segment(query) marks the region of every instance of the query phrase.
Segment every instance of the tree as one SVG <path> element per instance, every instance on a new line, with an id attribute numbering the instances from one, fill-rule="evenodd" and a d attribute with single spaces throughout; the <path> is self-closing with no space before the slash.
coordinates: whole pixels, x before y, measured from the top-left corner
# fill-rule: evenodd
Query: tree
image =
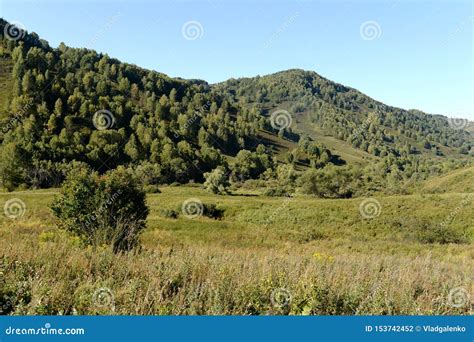
<path id="1" fill-rule="evenodd" d="M 212 171 L 213 172 L 205 173 L 204 176 L 206 180 L 204 184 L 204 188 L 208 191 L 215 194 L 224 194 L 228 193 L 228 188 L 230 185 L 227 174 L 224 168 L 219 166 Z"/>
<path id="2" fill-rule="evenodd" d="M 54 115 L 55 113 L 58 117 L 62 115 L 63 108 L 63 104 L 61 98 L 58 98 L 55 103 L 54 108 Z"/>
<path id="3" fill-rule="evenodd" d="M 25 181 L 26 169 L 28 159 L 25 154 L 25 151 L 14 143 L 9 143 L 1 148 L 0 150 L 2 158 L 0 160 L 0 174 L 2 186 L 9 191 L 13 190 Z"/>
<path id="4" fill-rule="evenodd" d="M 24 165 L 7 154 L 3 169 L 8 171 L 5 180 L 11 189 L 23 183 L 32 165 L 44 165 L 44 161 L 53 163 L 52 169 L 64 162 L 80 160 L 102 172 L 120 165 L 126 165 L 133 169 L 146 160 L 159 165 L 160 182 L 186 182 L 193 179 L 199 182 L 204 181 L 204 173 L 229 163 L 233 179 L 243 180 L 261 178 L 267 181 L 274 176 L 277 162 L 273 154 L 283 155 L 297 135 L 290 128 L 262 133 L 267 129 L 267 111 L 287 102 L 296 113 L 304 110 L 309 122 L 320 128 L 322 134 L 343 140 L 384 160 L 384 169 L 391 170 L 390 166 L 396 165 L 406 180 L 416 171 L 420 179 L 445 170 L 428 161 L 417 159 L 400 159 L 414 152 L 435 159 L 433 153 L 440 154 L 438 161 L 451 156 L 458 158 L 455 150 L 464 155 L 472 154 L 472 138 L 467 131 L 451 129 L 445 118 L 385 106 L 354 90 L 322 78 L 313 72 L 292 70 L 262 77 L 226 81 L 216 87 L 200 81 L 172 78 L 159 73 L 124 63 L 87 49 L 71 49 L 62 43 L 55 50 L 34 34 L 25 33 L 24 39 L 15 40 L 0 39 L 0 49 L 6 64 L 12 66 L 12 79 L 11 92 L 5 91 L 5 101 L 3 120 L 5 126 L 0 135 L 1 146 L 12 144 L 28 152 L 28 163 Z M 340 161 L 319 140 L 320 135 L 309 133 L 319 141 L 304 136 L 295 150 L 288 155 L 286 162 L 295 164 L 296 169 L 310 164 L 318 169 Z M 95 113 L 102 110 L 110 111 L 102 116 L 106 130 L 95 129 L 91 121 Z M 265 141 L 266 146 L 254 148 L 257 141 Z M 442 156 L 437 146 L 443 146 L 446 156 Z M 7 23 L 0 18 L 0 31 Z M 12 167 L 19 162 L 23 165 L 18 168 Z"/>
<path id="5" fill-rule="evenodd" d="M 324 198 L 346 198 L 351 197 L 353 193 L 352 184 L 353 175 L 351 170 L 352 169 L 332 166 L 328 166 L 323 169 L 308 169 L 298 180 L 301 192 L 307 194 L 312 194 Z"/>
<path id="6" fill-rule="evenodd" d="M 149 210 L 146 204 L 145 195 L 138 182 L 130 172 L 121 167 L 102 176 L 83 166 L 71 172 L 62 186 L 60 196 L 54 200 L 51 208 L 58 219 L 58 227 L 79 235 L 85 243 L 97 246 L 105 244 L 111 246 L 115 252 L 130 250 L 137 245 L 139 235 L 146 226 L 146 220 Z"/>

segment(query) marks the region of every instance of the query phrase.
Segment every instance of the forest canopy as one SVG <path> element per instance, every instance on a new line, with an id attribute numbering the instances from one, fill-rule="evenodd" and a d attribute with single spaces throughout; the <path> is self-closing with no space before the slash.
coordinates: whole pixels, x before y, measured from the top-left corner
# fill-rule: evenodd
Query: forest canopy
<path id="1" fill-rule="evenodd" d="M 0 165 L 1 182 L 4 188 L 58 186 L 75 165 L 84 164 L 102 174 L 122 165 L 129 168 L 147 185 L 206 181 L 204 174 L 218 174 L 222 182 L 243 182 L 254 179 L 271 182 L 279 179 L 278 166 L 287 165 L 301 180 L 327 179 L 330 175 L 347 180 L 346 173 L 362 173 L 372 188 L 384 189 L 392 182 L 422 179 L 471 162 L 473 141 L 468 131 L 452 128 L 444 117 L 386 106 L 351 88 L 332 82 L 311 71 L 290 70 L 262 77 L 235 79 L 213 85 L 204 81 L 171 78 L 161 73 L 125 63 L 88 49 L 71 48 L 62 43 L 55 49 L 35 33 L 25 34 L 22 39 L 12 40 L 4 35 L 4 26 L 9 24 L 2 19 L 0 23 L 1 40 L 0 49 L 0 75 L 4 81 L 0 113 L 1 125 L 0 139 L 2 159 Z M 276 109 L 285 109 L 290 124 L 303 116 L 326 133 L 375 158 L 373 163 L 345 166 L 346 162 L 308 131 L 295 129 L 293 124 L 276 128 L 269 118 Z M 355 193 L 345 183 L 343 189 L 334 189 L 330 193 L 346 196 Z M 299 182 L 289 181 L 280 186 L 293 188 Z"/>

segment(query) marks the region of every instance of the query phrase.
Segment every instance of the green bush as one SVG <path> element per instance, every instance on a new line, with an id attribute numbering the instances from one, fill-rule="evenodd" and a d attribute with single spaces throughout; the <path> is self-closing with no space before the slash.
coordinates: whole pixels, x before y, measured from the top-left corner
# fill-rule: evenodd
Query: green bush
<path id="1" fill-rule="evenodd" d="M 290 194 L 285 187 L 278 187 L 274 188 L 268 188 L 264 190 L 263 195 L 271 197 L 288 197 Z"/>
<path id="2" fill-rule="evenodd" d="M 143 186 L 144 192 L 152 194 L 161 193 L 161 192 L 158 185 L 154 184 L 149 184 L 151 185 L 147 185 Z"/>
<path id="3" fill-rule="evenodd" d="M 215 219 L 219 219 L 222 218 L 225 212 L 225 210 L 216 206 L 215 204 L 204 204 L 203 207 L 203 215 L 207 217 Z"/>
<path id="4" fill-rule="evenodd" d="M 55 199 L 52 205 L 53 212 L 58 219 L 58 227 L 79 235 L 87 244 L 98 245 L 106 244 L 112 246 L 115 252 L 129 250 L 137 244 L 139 234 L 146 226 L 146 220 L 149 210 L 146 204 L 145 193 L 141 188 L 138 181 L 126 170 L 120 167 L 101 176 L 87 168 L 82 167 L 70 173 L 61 189 L 61 195 Z"/>
<path id="5" fill-rule="evenodd" d="M 223 167 L 218 167 L 211 172 L 203 174 L 206 179 L 204 184 L 204 188 L 209 192 L 216 194 L 224 194 L 228 193 L 228 188 L 230 185 L 228 179 L 227 173 Z"/>
<path id="6" fill-rule="evenodd" d="M 202 203 L 202 208 L 196 211 L 197 216 L 201 216 L 207 217 L 213 219 L 221 219 L 224 215 L 225 209 L 217 206 L 217 205 L 212 203 L 208 204 L 206 203 Z M 176 210 L 161 210 L 161 216 L 172 218 L 177 218 L 177 216 L 183 214 L 182 203 L 176 207 Z M 194 212 L 189 213 L 194 215 Z M 168 216 L 165 215 L 168 214 Z"/>
<path id="7" fill-rule="evenodd" d="M 416 237 L 419 242 L 431 244 L 435 243 L 440 244 L 468 244 L 469 240 L 466 234 L 459 230 L 442 225 L 425 225 L 418 228 L 416 232 Z"/>
<path id="8" fill-rule="evenodd" d="M 353 177 L 351 169 L 346 167 L 340 168 L 333 166 L 328 166 L 323 169 L 308 169 L 298 180 L 298 184 L 300 187 L 300 191 L 304 194 L 311 194 L 323 198 L 351 198 L 353 193 L 352 179 Z"/>
<path id="9" fill-rule="evenodd" d="M 171 218 L 175 219 L 178 218 L 179 214 L 179 212 L 175 210 L 169 209 L 161 209 L 159 212 L 160 216 L 167 218 Z"/>

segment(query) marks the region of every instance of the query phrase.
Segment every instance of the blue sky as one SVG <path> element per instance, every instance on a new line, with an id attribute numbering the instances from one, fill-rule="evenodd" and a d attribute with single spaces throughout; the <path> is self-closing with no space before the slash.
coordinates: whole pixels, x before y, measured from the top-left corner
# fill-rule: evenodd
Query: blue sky
<path id="1" fill-rule="evenodd" d="M 0 0 L 0 15 L 7 20 L 21 22 L 29 32 L 35 31 L 55 47 L 63 40 L 68 46 L 92 48 L 124 61 L 179 77 L 204 79 L 212 83 L 235 77 L 262 75 L 291 68 L 313 70 L 332 80 L 357 89 L 387 104 L 409 109 L 414 108 L 431 113 L 474 119 L 473 26 L 473 1 L 407 1 L 403 0 L 371 1 L 227 1 L 220 0 L 188 1 L 173 0 L 163 1 L 44 1 Z"/>

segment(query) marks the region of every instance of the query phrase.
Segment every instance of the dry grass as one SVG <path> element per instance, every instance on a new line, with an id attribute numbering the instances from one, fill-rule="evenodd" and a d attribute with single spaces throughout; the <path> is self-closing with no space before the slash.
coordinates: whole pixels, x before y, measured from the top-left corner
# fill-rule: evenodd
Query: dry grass
<path id="1" fill-rule="evenodd" d="M 357 202 L 353 200 L 324 201 L 307 198 L 297 199 L 279 213 L 279 219 L 267 228 L 263 228 L 264 217 L 282 205 L 282 199 L 261 197 L 215 196 L 206 194 L 195 188 L 164 188 L 162 194 L 149 196 L 151 211 L 148 230 L 142 237 L 142 249 L 132 253 L 116 255 L 107 247 L 95 249 L 83 246 L 78 239 L 56 229 L 46 205 L 52 198 L 51 192 L 34 192 L 2 194 L 0 198 L 21 197 L 27 205 L 28 210 L 23 218 L 15 220 L 0 219 L 0 307 L 8 314 L 193 314 L 203 315 L 242 314 L 315 314 L 319 315 L 384 314 L 469 314 L 469 304 L 459 307 L 449 306 L 448 295 L 453 288 L 460 287 L 471 290 L 473 267 L 472 262 L 473 252 L 472 244 L 422 244 L 391 226 L 392 216 L 400 215 L 400 205 L 411 208 L 415 214 L 423 206 L 427 211 L 418 213 L 422 219 L 436 209 L 439 215 L 450 212 L 458 203 L 458 197 L 435 197 L 422 201 L 420 197 L 393 197 L 381 199 L 383 210 L 377 230 L 373 222 L 360 221 L 357 216 Z M 205 202 L 215 202 L 228 209 L 223 220 L 200 218 L 194 220 L 162 218 L 159 214 L 160 208 L 174 208 L 185 199 L 196 195 Z M 309 241 L 301 240 L 300 232 L 311 228 L 317 221 L 323 235 Z M 470 210 L 458 214 L 457 223 L 471 224 Z M 318 221 L 321 214 L 333 223 L 325 227 L 326 220 Z M 299 218 L 294 224 L 292 217 Z"/>

